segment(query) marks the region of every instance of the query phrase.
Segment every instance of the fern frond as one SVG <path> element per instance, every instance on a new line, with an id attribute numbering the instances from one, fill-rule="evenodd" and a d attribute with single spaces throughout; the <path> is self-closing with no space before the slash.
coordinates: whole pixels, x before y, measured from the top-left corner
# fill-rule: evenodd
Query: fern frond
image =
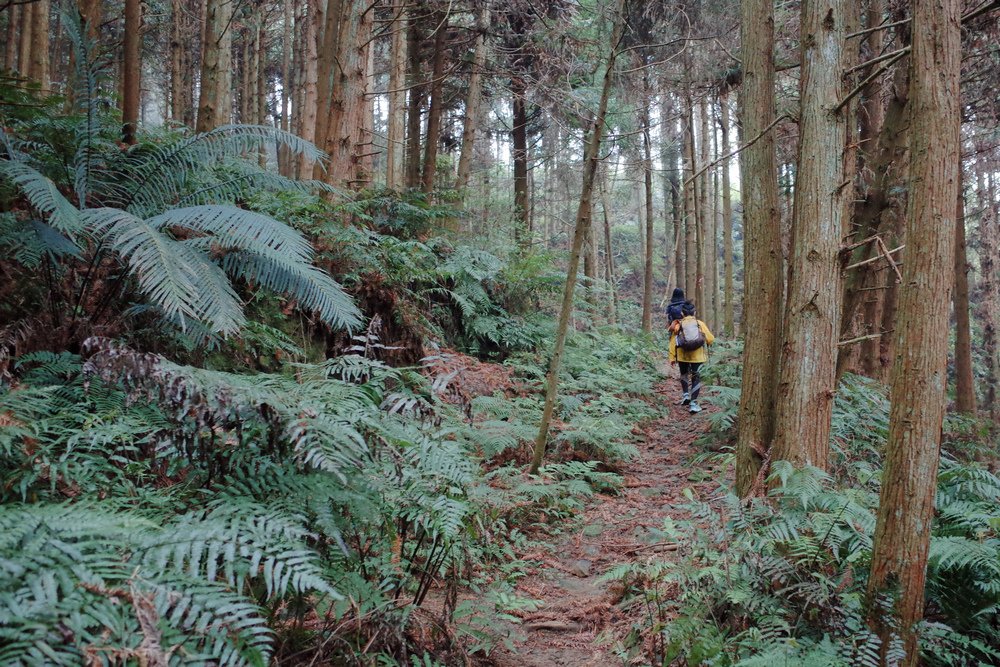
<path id="1" fill-rule="evenodd" d="M 25 195 L 32 207 L 46 216 L 47 223 L 56 230 L 73 238 L 82 231 L 80 212 L 59 190 L 53 181 L 25 163 L 6 160 L 0 160 L 0 173 Z"/>
<path id="2" fill-rule="evenodd" d="M 122 210 L 106 208 L 86 209 L 82 214 L 85 221 L 100 237 L 108 239 L 114 249 L 126 262 L 140 289 L 153 304 L 162 309 L 167 317 L 191 318 L 205 322 L 216 332 L 235 332 L 245 322 L 238 297 L 219 268 L 203 254 L 184 244 L 169 238 L 152 225 Z"/>

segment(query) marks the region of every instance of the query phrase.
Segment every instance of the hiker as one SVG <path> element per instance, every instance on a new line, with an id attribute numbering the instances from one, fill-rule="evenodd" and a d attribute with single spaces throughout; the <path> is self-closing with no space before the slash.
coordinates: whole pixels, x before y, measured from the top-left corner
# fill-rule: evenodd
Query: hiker
<path id="1" fill-rule="evenodd" d="M 671 322 L 671 329 L 669 356 L 671 366 L 680 363 L 680 378 L 683 394 L 682 405 L 688 405 L 690 413 L 695 414 L 702 410 L 697 401 L 701 389 L 700 366 L 708 360 L 708 346 L 714 342 L 715 338 L 705 323 L 696 317 L 694 304 L 687 302 L 681 306 L 681 317 Z"/>

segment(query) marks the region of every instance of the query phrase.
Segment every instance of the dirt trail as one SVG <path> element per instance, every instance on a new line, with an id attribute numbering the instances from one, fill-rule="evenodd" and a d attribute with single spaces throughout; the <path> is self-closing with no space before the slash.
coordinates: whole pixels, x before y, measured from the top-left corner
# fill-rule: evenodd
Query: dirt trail
<path id="1" fill-rule="evenodd" d="M 645 438 L 638 444 L 639 456 L 624 466 L 624 491 L 618 496 L 597 495 L 583 513 L 578 526 L 551 545 L 551 552 L 525 555 L 530 559 L 543 561 L 541 566 L 519 581 L 517 594 L 544 602 L 537 611 L 524 615 L 514 653 L 501 649 L 493 657 L 497 667 L 594 667 L 621 664 L 605 647 L 597 646 L 597 637 L 621 624 L 627 633 L 628 620 L 613 604 L 612 592 L 598 578 L 610 568 L 623 563 L 669 558 L 675 546 L 659 533 L 666 517 L 680 518 L 685 514 L 679 507 L 686 502 L 682 491 L 690 486 L 707 494 L 715 488 L 705 470 L 693 470 L 687 462 L 695 452 L 692 442 L 708 428 L 706 412 L 692 416 L 679 404 L 680 392 L 674 373 L 656 387 L 656 398 L 662 417 L 644 425 Z"/>

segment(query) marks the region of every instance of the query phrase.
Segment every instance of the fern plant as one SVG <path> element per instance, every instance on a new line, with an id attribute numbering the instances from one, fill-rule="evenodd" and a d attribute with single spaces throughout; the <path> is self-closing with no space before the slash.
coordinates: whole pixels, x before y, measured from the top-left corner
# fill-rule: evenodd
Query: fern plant
<path id="1" fill-rule="evenodd" d="M 265 189 L 312 189 L 319 184 L 290 181 L 240 158 L 272 143 L 315 161 L 324 157 L 314 146 L 290 134 L 265 126 L 225 126 L 199 135 L 145 135 L 141 143 L 124 151 L 112 142 L 115 124 L 101 112 L 102 67 L 94 60 L 95 47 L 81 31 L 77 12 L 64 12 L 63 21 L 74 49 L 78 85 L 74 113 L 66 119 L 72 144 L 64 146 L 65 134 L 50 134 L 30 121 L 16 126 L 12 134 L 0 133 L 0 181 L 14 187 L 26 205 L 0 219 L 0 242 L 27 277 L 41 271 L 47 280 L 46 310 L 55 328 L 65 326 L 65 338 L 75 340 L 83 327 L 91 329 L 117 320 L 123 312 L 134 315 L 151 311 L 188 333 L 204 336 L 233 334 L 247 323 L 236 283 L 250 284 L 285 294 L 334 328 L 357 327 L 361 315 L 339 284 L 313 264 L 313 248 L 299 232 L 271 217 L 236 206 L 247 192 Z M 60 157 L 67 152 L 74 156 L 67 167 Z"/>
<path id="2" fill-rule="evenodd" d="M 903 657 L 901 644 L 882 648 L 880 639 L 868 629 L 867 618 L 872 611 L 866 600 L 866 574 L 871 555 L 878 495 L 877 479 L 872 469 L 862 464 L 852 469 L 852 478 L 839 487 L 828 474 L 814 469 L 795 470 L 785 462 L 776 462 L 773 474 L 778 484 L 767 501 L 754 501 L 748 506 L 729 493 L 708 503 L 690 496 L 690 520 L 666 528 L 681 544 L 685 555 L 680 563 L 637 564 L 608 573 L 626 586 L 625 607 L 647 606 L 646 618 L 680 620 L 646 625 L 638 636 L 654 635 L 646 644 L 622 642 L 619 650 L 626 654 L 652 649 L 654 662 L 731 665 L 798 664 L 855 665 L 897 664 Z M 946 459 L 939 482 L 939 517 L 931 541 L 931 558 L 928 570 L 928 620 L 922 641 L 923 660 L 930 665 L 990 664 L 1000 659 L 1000 637 L 995 628 L 1000 545 L 994 535 L 998 478 L 976 466 Z M 887 663 L 879 661 L 883 649 L 888 653 Z M 677 590 L 675 596 L 664 596 L 664 590 Z"/>

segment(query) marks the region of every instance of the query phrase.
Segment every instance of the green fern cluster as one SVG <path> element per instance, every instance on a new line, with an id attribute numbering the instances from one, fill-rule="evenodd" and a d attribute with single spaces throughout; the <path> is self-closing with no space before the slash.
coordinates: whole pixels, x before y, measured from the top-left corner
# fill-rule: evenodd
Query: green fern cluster
<path id="1" fill-rule="evenodd" d="M 467 421 L 463 410 L 437 398 L 448 380 L 424 377 L 417 369 L 395 369 L 357 354 L 317 364 L 289 364 L 281 373 L 244 375 L 181 365 L 108 339 L 91 338 L 82 345 L 82 354 L 33 353 L 19 357 L 12 369 L 12 384 L 0 396 L 0 572 L 0 634 L 5 664 L 75 663 L 100 655 L 106 662 L 151 659 L 162 654 L 170 662 L 259 664 L 320 645 L 342 657 L 381 650 L 406 656 L 405 630 L 414 610 L 444 592 L 443 623 L 455 608 L 454 592 L 463 581 L 491 581 L 515 560 L 511 545 L 522 538 L 519 527 L 570 515 L 595 491 L 615 492 L 619 478 L 591 464 L 572 461 L 546 466 L 540 478 L 527 480 L 517 467 L 483 472 L 481 423 Z M 519 441 L 525 424 L 496 401 L 496 421 Z M 614 406 L 606 399 L 596 402 L 605 412 Z M 513 400 L 538 405 L 538 396 Z M 362 340 L 359 351 L 378 344 Z M 570 410 L 585 415 L 585 405 Z"/>
<path id="2" fill-rule="evenodd" d="M 627 655 L 652 646 L 654 661 L 666 664 L 761 665 L 767 664 L 880 665 L 881 642 L 868 628 L 865 590 L 878 500 L 877 477 L 869 466 L 859 465 L 838 485 L 830 476 L 815 469 L 796 470 L 783 461 L 775 463 L 773 473 L 779 483 L 768 501 L 754 501 L 748 506 L 729 493 L 707 502 L 691 497 L 690 520 L 666 529 L 681 542 L 684 556 L 679 563 L 626 566 L 606 575 L 624 583 L 628 591 L 624 605 L 645 608 L 653 623 L 639 629 L 639 637 L 654 636 L 649 644 L 623 642 L 618 649 Z M 1000 634 L 997 629 L 1000 576 L 1000 543 L 994 530 L 1000 520 L 996 502 L 1000 479 L 979 467 L 946 458 L 939 477 L 938 518 L 933 532 L 928 577 L 928 622 L 921 638 L 924 661 L 931 665 L 988 665 L 1000 660 Z M 901 646 L 887 646 L 889 665 L 901 657 Z"/>

